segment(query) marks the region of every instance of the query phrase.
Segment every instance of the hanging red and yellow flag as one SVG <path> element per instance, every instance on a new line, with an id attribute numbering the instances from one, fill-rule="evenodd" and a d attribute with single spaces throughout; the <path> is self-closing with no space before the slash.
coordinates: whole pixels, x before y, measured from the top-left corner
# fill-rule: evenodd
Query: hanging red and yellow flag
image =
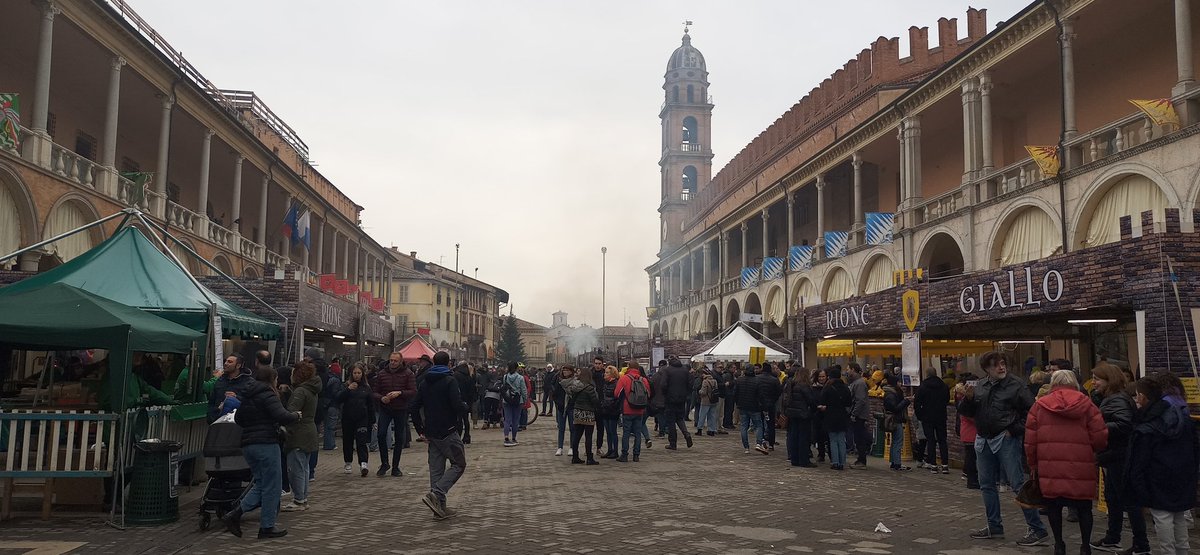
<path id="1" fill-rule="evenodd" d="M 1165 98 L 1161 99 L 1139 100 L 1133 99 L 1127 100 L 1144 113 L 1156 124 L 1161 126 L 1168 125 L 1180 126 L 1180 121 L 1178 115 L 1173 106 L 1170 99 Z"/>
<path id="2" fill-rule="evenodd" d="M 1061 167 L 1060 159 L 1057 146 L 1032 146 L 1026 145 L 1025 148 L 1032 158 L 1037 164 L 1046 177 L 1056 177 Z"/>

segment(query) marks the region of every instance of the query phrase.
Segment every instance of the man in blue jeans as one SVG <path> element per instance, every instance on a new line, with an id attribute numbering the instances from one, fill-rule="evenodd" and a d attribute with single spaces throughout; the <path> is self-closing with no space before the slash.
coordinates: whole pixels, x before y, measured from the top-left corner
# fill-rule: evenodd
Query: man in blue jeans
<path id="1" fill-rule="evenodd" d="M 980 485 L 988 526 L 970 533 L 976 539 L 994 539 L 1003 538 L 1004 533 L 997 482 L 1001 476 L 1006 477 L 1013 492 L 1018 492 L 1027 478 L 1024 471 L 1022 454 L 1025 419 L 1034 402 L 1032 395 L 1024 383 L 1016 378 L 1008 375 L 1006 361 L 999 352 L 987 352 L 980 359 L 980 364 L 988 377 L 973 385 L 968 382 L 964 398 L 958 406 L 959 413 L 975 419 L 977 436 L 974 446 Z M 1048 535 L 1036 509 L 1022 509 L 1029 532 L 1015 543 L 1022 546 L 1044 545 Z"/>
<path id="2" fill-rule="evenodd" d="M 552 398 L 557 427 L 557 448 L 554 456 L 561 456 L 563 452 L 564 440 L 573 425 L 573 419 L 566 409 L 566 394 L 562 387 L 561 383 L 574 377 L 576 371 L 572 365 L 564 365 L 558 373 L 553 376 L 553 387 L 548 396 Z M 573 455 L 569 451 L 568 456 Z"/>
<path id="3" fill-rule="evenodd" d="M 762 416 L 764 404 L 759 380 L 755 376 L 755 365 L 746 365 L 743 376 L 736 380 L 734 391 L 737 407 L 740 412 L 740 431 L 742 444 L 746 454 L 750 454 L 750 446 L 748 440 L 748 429 L 752 426 L 755 430 L 755 442 L 754 449 L 765 455 L 770 453 L 764 443 L 764 426 Z"/>
<path id="4" fill-rule="evenodd" d="M 388 366 L 375 373 L 371 381 L 372 397 L 376 403 L 378 423 L 378 441 L 381 446 L 380 452 L 381 465 L 376 475 L 382 477 L 387 475 L 390 467 L 392 477 L 402 477 L 400 466 L 401 454 L 407 439 L 409 413 L 407 407 L 416 394 L 416 378 L 413 372 L 403 365 L 402 356 L 398 351 L 390 354 Z M 387 446 L 388 427 L 394 423 L 392 434 L 392 457 L 390 466 Z"/>
<path id="5" fill-rule="evenodd" d="M 638 462 L 640 457 L 641 443 L 643 435 L 646 431 L 646 406 L 640 404 L 642 393 L 646 396 L 647 404 L 651 390 L 649 381 L 642 377 L 640 367 L 637 363 L 631 362 L 626 374 L 618 379 L 613 396 L 621 400 L 622 414 L 620 419 L 622 430 L 620 455 L 616 460 L 623 463 L 628 461 L 630 436 L 633 435 L 633 462 Z M 630 402 L 631 397 L 636 400 L 636 405 Z M 636 383 L 639 392 L 633 391 Z"/>

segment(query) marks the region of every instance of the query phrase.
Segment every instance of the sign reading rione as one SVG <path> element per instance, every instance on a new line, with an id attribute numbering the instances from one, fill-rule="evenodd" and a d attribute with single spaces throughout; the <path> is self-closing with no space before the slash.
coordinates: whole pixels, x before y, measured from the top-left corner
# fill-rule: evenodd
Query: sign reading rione
<path id="1" fill-rule="evenodd" d="M 1019 270 L 1010 270 L 999 280 L 967 286 L 961 290 L 959 300 L 960 311 L 964 314 L 1029 306 L 1039 306 L 1043 303 L 1056 303 L 1062 298 L 1065 288 L 1065 282 L 1060 272 L 1056 270 L 1047 270 L 1036 280 L 1030 267 L 1025 267 Z"/>
<path id="2" fill-rule="evenodd" d="M 826 328 L 830 331 L 862 326 L 870 324 L 869 309 L 869 304 L 864 304 L 830 309 L 825 311 Z"/>

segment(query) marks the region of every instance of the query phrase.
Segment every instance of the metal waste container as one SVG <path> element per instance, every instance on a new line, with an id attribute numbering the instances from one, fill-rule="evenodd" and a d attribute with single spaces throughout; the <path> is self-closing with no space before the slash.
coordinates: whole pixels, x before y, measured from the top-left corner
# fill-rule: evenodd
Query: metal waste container
<path id="1" fill-rule="evenodd" d="M 177 493 L 175 489 L 178 462 L 177 452 L 182 448 L 182 443 L 174 441 L 154 439 L 146 439 L 136 443 L 135 447 L 132 477 L 126 505 L 126 523 L 131 524 L 153 525 L 175 522 L 179 516 L 179 507 Z"/>

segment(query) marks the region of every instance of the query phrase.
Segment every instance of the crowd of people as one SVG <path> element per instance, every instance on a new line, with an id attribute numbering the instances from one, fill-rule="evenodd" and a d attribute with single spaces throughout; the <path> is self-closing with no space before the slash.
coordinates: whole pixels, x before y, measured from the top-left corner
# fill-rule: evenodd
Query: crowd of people
<path id="1" fill-rule="evenodd" d="M 987 525 L 969 535 L 983 541 L 1004 537 L 1000 492 L 1017 493 L 1028 531 L 1016 542 L 1025 547 L 1053 542 L 1055 554 L 1066 553 L 1062 520 L 1079 523 L 1082 554 L 1097 550 L 1135 554 L 1151 553 L 1145 516 L 1149 512 L 1162 553 L 1187 553 L 1200 450 L 1178 377 L 1160 372 L 1134 381 L 1129 372 L 1102 361 L 1085 383 L 1068 360 L 1051 361 L 1044 372 L 1032 367 L 1028 381 L 1009 372 L 1005 356 L 991 351 L 978 359 L 982 377 L 969 375 L 964 361 L 944 377 L 930 368 L 918 387 L 906 387 L 897 368 L 865 370 L 855 362 L 813 370 L 791 363 L 746 363 L 686 364 L 674 356 L 645 369 L 633 362 L 619 368 L 596 356 L 589 369 L 567 365 L 530 369 L 515 361 L 502 368 L 452 363 L 445 352 L 408 364 L 396 353 L 374 368 L 359 362 L 345 370 L 325 362 L 319 349 L 309 349 L 300 363 L 279 370 L 271 366 L 270 353 L 258 352 L 251 371 L 236 354 L 227 358 L 223 374 L 211 385 L 210 416 L 232 412 L 243 429 L 244 454 L 255 476 L 255 488 L 226 519 L 228 529 L 239 536 L 241 514 L 261 507 L 259 538 L 279 537 L 287 532 L 274 527 L 282 492 L 292 492 L 282 511 L 305 511 L 319 449 L 335 449 L 339 419 L 345 472 L 369 476 L 371 452 L 379 452 L 378 477 L 403 476 L 399 460 L 412 439 L 428 444 L 431 488 L 421 501 L 440 519 L 454 516 L 445 496 L 466 469 L 465 446 L 471 442 L 471 431 L 502 427 L 502 446 L 515 447 L 531 413 L 554 418 L 557 433 L 554 456 L 568 455 L 572 464 L 599 465 L 601 459 L 636 463 L 655 440 L 666 439 L 666 451 L 693 446 L 697 437 L 737 434 L 744 452 L 770 456 L 782 440 L 792 467 L 814 468 L 827 461 L 831 470 L 866 469 L 873 442 L 886 434 L 891 448 L 884 454 L 893 472 L 912 471 L 901 459 L 907 437 L 918 467 L 938 475 L 950 474 L 949 426 L 959 439 L 966 488 L 980 490 Z M 1109 516 L 1103 536 L 1092 541 L 1092 507 L 1101 479 Z M 1127 517 L 1133 544 L 1122 551 L 1121 537 Z M 885 434 L 872 436 L 872 420 Z M 949 407 L 956 408 L 956 419 L 949 423 Z"/>

